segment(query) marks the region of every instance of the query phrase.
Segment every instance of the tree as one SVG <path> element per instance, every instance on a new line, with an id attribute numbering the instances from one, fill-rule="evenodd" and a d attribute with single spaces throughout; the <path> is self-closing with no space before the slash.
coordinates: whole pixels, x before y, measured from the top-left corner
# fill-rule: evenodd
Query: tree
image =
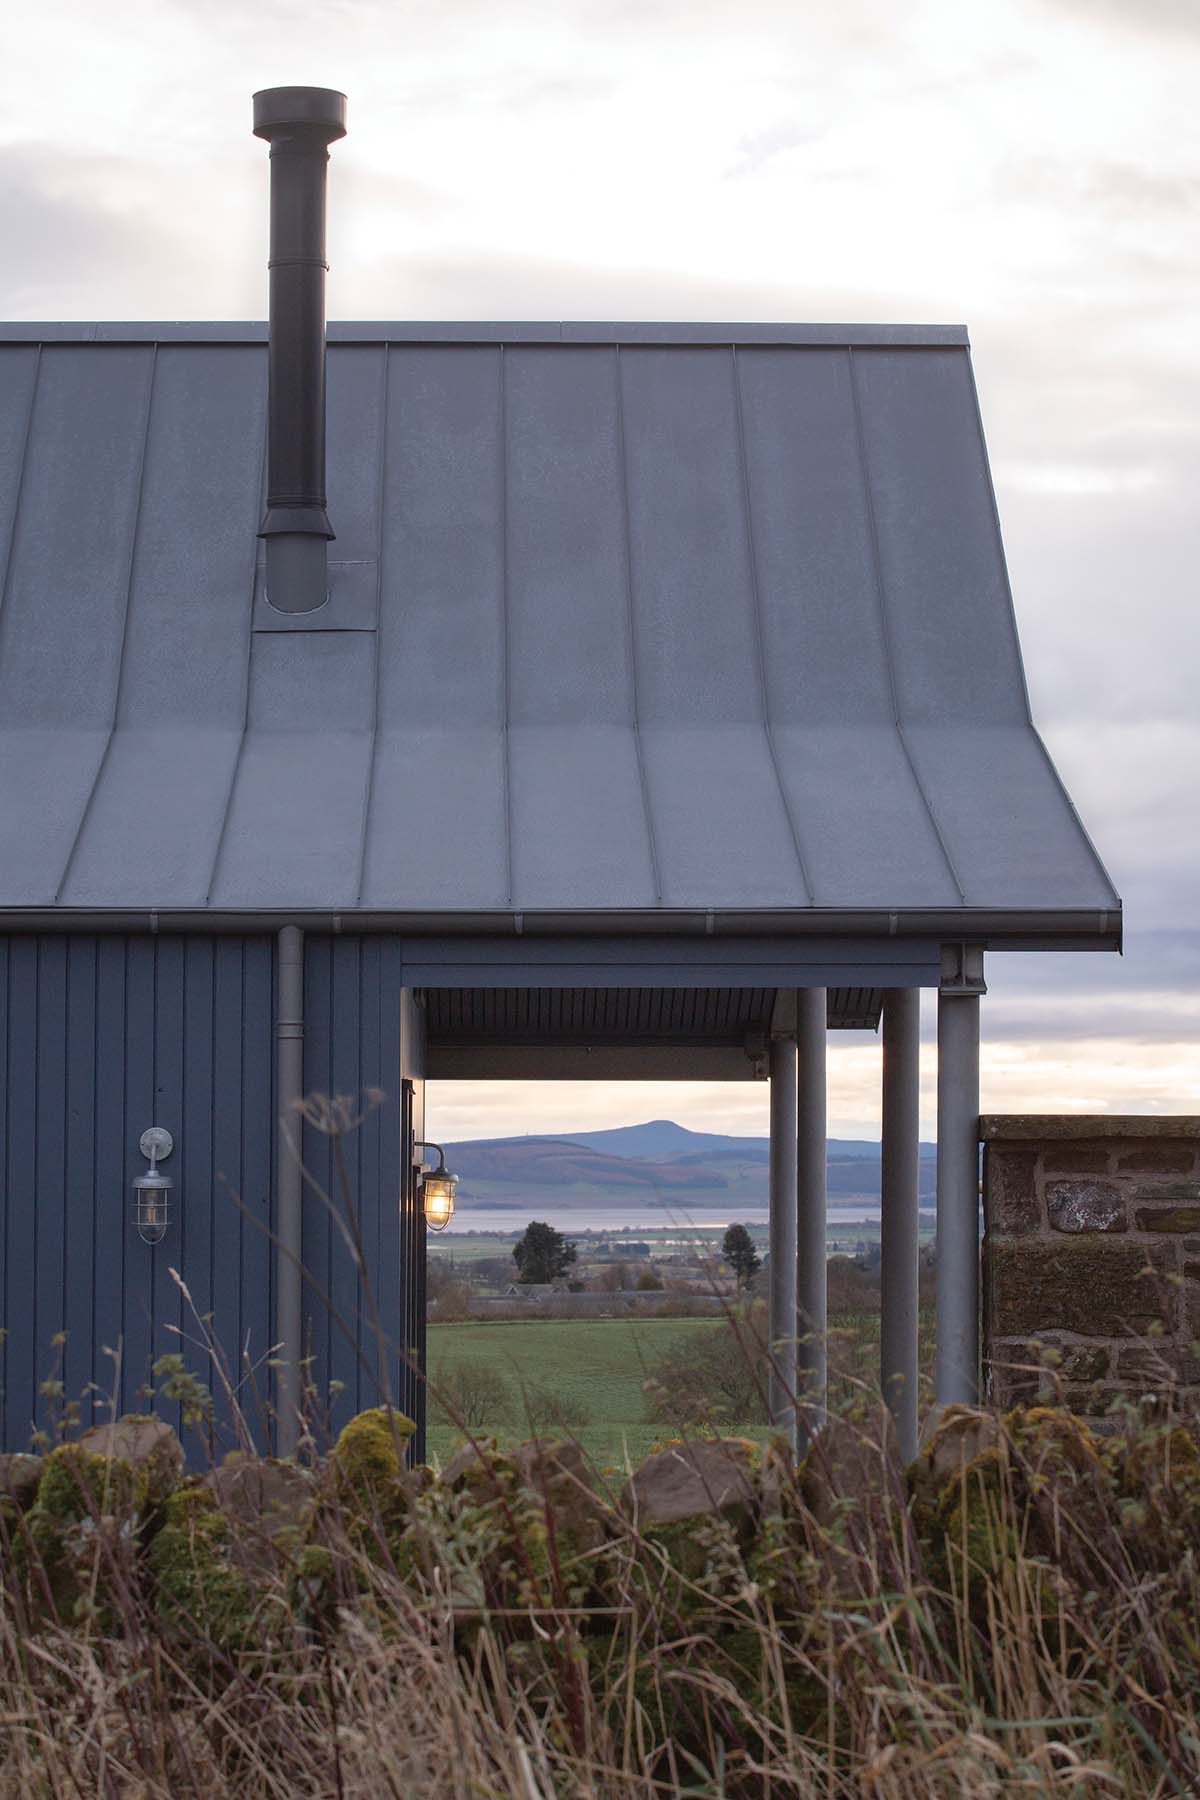
<path id="1" fill-rule="evenodd" d="M 651 1366 L 644 1386 L 648 1419 L 670 1425 L 675 1430 L 738 1430 L 765 1422 L 770 1362 L 767 1340 L 767 1309 L 757 1304 L 741 1317 L 704 1327 L 670 1343 Z"/>
<path id="2" fill-rule="evenodd" d="M 761 1267 L 761 1261 L 747 1227 L 740 1223 L 733 1223 L 725 1231 L 722 1248 L 723 1259 L 733 1268 L 740 1288 L 746 1286 Z"/>
<path id="3" fill-rule="evenodd" d="M 462 1428 L 494 1427 L 497 1423 L 506 1422 L 515 1416 L 512 1392 L 503 1376 L 489 1364 L 463 1361 L 444 1367 L 430 1383 L 434 1421 Z"/>
<path id="4" fill-rule="evenodd" d="M 566 1240 L 563 1234 L 545 1222 L 531 1221 L 512 1252 L 522 1284 L 549 1283 L 559 1279 L 576 1260 L 577 1253 L 575 1244 Z"/>

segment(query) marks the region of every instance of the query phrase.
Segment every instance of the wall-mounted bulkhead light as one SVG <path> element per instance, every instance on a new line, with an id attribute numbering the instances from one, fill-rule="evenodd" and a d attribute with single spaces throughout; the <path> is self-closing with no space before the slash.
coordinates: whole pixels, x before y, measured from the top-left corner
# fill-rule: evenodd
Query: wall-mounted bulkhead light
<path id="1" fill-rule="evenodd" d="M 164 1237 L 168 1227 L 170 1197 L 175 1184 L 157 1168 L 158 1160 L 168 1158 L 174 1147 L 172 1134 L 163 1127 L 153 1126 L 142 1133 L 139 1143 L 140 1151 L 149 1161 L 149 1169 L 133 1180 L 134 1214 L 139 1236 L 148 1244 L 158 1244 Z"/>
<path id="2" fill-rule="evenodd" d="M 453 1216 L 458 1177 L 446 1170 L 444 1152 L 441 1146 L 431 1143 L 418 1143 L 414 1148 L 419 1151 L 436 1150 L 438 1155 L 437 1167 L 429 1170 L 424 1163 L 417 1164 L 420 1184 L 422 1207 L 427 1226 L 434 1231 L 444 1230 Z"/>

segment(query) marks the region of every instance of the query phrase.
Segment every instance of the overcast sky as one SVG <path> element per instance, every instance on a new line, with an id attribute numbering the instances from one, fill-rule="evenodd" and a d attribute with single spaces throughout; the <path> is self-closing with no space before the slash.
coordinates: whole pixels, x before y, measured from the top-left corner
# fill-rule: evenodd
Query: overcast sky
<path id="1" fill-rule="evenodd" d="M 330 236 L 332 317 L 965 321 L 969 325 L 1036 719 L 1126 904 L 1127 956 L 990 958 L 983 1069 L 984 1108 L 1200 1112 L 1200 710 L 1200 331 L 1200 3 L 1196 0 L 780 0 L 583 0 L 323 1 L 47 0 L 8 13 L 0 78 L 0 314 L 16 319 L 261 317 L 265 311 L 266 154 L 249 130 L 251 90 L 290 82 L 340 87 L 350 95 L 350 137 L 333 151 Z M 763 1087 L 441 1087 L 433 1097 L 437 1129 L 449 1136 L 622 1122 L 665 1113 L 700 1127 L 766 1130 Z M 878 1046 L 860 1036 L 833 1041 L 830 1127 L 843 1135 L 877 1133 Z"/>

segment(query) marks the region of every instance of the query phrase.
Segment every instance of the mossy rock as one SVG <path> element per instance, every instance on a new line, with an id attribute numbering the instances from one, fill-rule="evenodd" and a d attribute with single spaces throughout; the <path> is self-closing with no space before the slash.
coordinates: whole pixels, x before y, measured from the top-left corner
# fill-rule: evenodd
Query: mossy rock
<path id="1" fill-rule="evenodd" d="M 17 1512 L 27 1511 L 35 1502 L 44 1462 L 41 1456 L 23 1453 L 0 1454 L 0 1496 L 12 1502 Z"/>
<path id="2" fill-rule="evenodd" d="M 461 1444 L 441 1471 L 438 1484 L 447 1489 L 468 1491 L 481 1501 L 497 1497 L 500 1493 L 512 1491 L 519 1482 L 519 1472 L 514 1458 L 501 1451 L 496 1437 L 484 1435 Z"/>
<path id="3" fill-rule="evenodd" d="M 362 1495 L 381 1495 L 404 1475 L 406 1447 L 416 1431 L 415 1422 L 399 1411 L 380 1407 L 362 1412 L 350 1420 L 340 1433 L 331 1454 L 331 1461 L 344 1483 Z"/>
<path id="4" fill-rule="evenodd" d="M 598 1555 L 613 1535 L 614 1515 L 597 1485 L 588 1460 L 580 1445 L 569 1440 L 532 1439 L 519 1446 L 512 1459 L 522 1492 L 522 1511 L 532 1510 L 542 1520 L 551 1573 L 571 1604 L 583 1605 L 595 1583 Z"/>
<path id="5" fill-rule="evenodd" d="M 234 1560 L 231 1524 L 209 1488 L 198 1479 L 178 1489 L 166 1502 L 164 1523 L 150 1546 L 149 1563 L 155 1586 L 155 1604 L 161 1620 L 178 1630 L 202 1656 L 207 1644 L 227 1653 L 249 1648 L 260 1640 L 260 1598 L 249 1575 Z"/>
<path id="6" fill-rule="evenodd" d="M 338 1571 L 336 1558 L 327 1547 L 310 1543 L 302 1548 L 296 1557 L 292 1585 L 292 1599 L 298 1616 L 308 1628 L 326 1631 L 335 1617 L 338 1595 Z"/>
<path id="7" fill-rule="evenodd" d="M 137 1497 L 137 1481 L 133 1465 L 121 1458 L 97 1453 L 79 1445 L 63 1445 L 54 1450 L 45 1460 L 39 1481 L 35 1509 L 47 1519 L 72 1524 L 99 1514 L 123 1515 L 133 1512 Z"/>
<path id="8" fill-rule="evenodd" d="M 1043 1406 L 1015 1409 L 1004 1418 L 1004 1429 L 1031 1475 L 1060 1479 L 1079 1476 L 1094 1477 L 1103 1473 L 1099 1442 L 1087 1424 L 1074 1413 L 1064 1408 Z"/>
<path id="9" fill-rule="evenodd" d="M 160 1507 L 182 1478 L 185 1460 L 182 1447 L 173 1428 L 157 1416 L 148 1414 L 125 1414 L 114 1421 L 89 1428 L 78 1440 L 82 1451 L 127 1463 L 136 1473 L 138 1507 L 144 1518 Z"/>
<path id="10" fill-rule="evenodd" d="M 1007 1458 L 1003 1447 L 998 1445 L 980 1453 L 967 1468 L 960 1483 L 945 1488 L 939 1502 L 932 1550 L 934 1567 L 940 1576 L 948 1573 L 952 1561 L 955 1569 L 954 1588 L 961 1592 L 965 1580 L 980 1576 L 1000 1581 L 1019 1555 L 1020 1544 L 1005 1483 Z"/>
<path id="11" fill-rule="evenodd" d="M 231 1550 L 234 1562 L 250 1575 L 277 1571 L 296 1556 L 308 1539 L 316 1508 L 316 1486 L 312 1473 L 292 1462 L 274 1458 L 257 1458 L 234 1454 L 204 1478 L 205 1484 L 229 1522 Z"/>
<path id="12" fill-rule="evenodd" d="M 761 1459 L 759 1446 L 751 1440 L 733 1437 L 670 1444 L 648 1456 L 631 1475 L 620 1495 L 621 1508 L 641 1530 L 661 1532 L 679 1523 L 720 1514 L 749 1525 L 756 1517 L 758 1498 L 756 1475 Z"/>
<path id="13" fill-rule="evenodd" d="M 354 1550 L 376 1560 L 393 1558 L 407 1524 L 411 1494 L 405 1467 L 405 1450 L 417 1427 L 405 1414 L 381 1406 L 356 1415 L 342 1430 L 328 1460 L 333 1489 L 322 1521 L 326 1526 L 339 1517 Z"/>
<path id="14" fill-rule="evenodd" d="M 121 1458 L 98 1455 L 76 1445 L 62 1445 L 46 1457 L 41 1470 L 36 1499 L 14 1544 L 14 1555 L 23 1576 L 35 1616 L 51 1608 L 64 1623 L 82 1616 L 82 1611 L 94 1603 L 104 1621 L 111 1622 L 113 1564 L 127 1559 L 131 1573 L 137 1521 L 137 1476 L 132 1466 Z"/>

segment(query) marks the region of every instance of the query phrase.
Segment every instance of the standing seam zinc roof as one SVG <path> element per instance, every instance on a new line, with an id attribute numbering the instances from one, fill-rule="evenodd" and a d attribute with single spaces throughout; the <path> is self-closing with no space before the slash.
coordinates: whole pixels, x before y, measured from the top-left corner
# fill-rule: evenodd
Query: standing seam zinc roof
<path id="1" fill-rule="evenodd" d="M 272 612 L 261 590 L 266 383 L 265 329 L 254 325 L 0 327 L 0 907 L 32 909 L 354 909 L 467 914 L 496 910 L 1081 909 L 1117 917 L 1119 902 L 1032 727 L 964 330 L 938 327 L 330 326 L 327 476 L 335 539 L 329 603 L 301 620 Z"/>

